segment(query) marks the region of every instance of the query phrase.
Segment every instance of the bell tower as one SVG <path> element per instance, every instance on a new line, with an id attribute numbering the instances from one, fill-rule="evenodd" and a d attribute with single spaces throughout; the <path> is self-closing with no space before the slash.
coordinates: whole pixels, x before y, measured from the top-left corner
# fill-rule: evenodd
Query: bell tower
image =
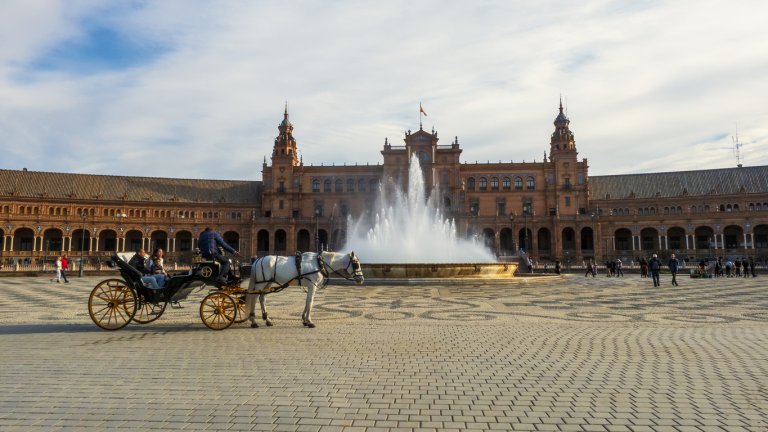
<path id="1" fill-rule="evenodd" d="M 550 158 L 557 159 L 561 159 L 566 158 L 575 159 L 577 155 L 574 134 L 569 128 L 570 121 L 563 111 L 562 99 L 560 99 L 559 109 L 559 113 L 554 122 L 555 130 L 551 136 Z"/>
<path id="2" fill-rule="evenodd" d="M 279 135 L 275 138 L 272 159 L 272 166 L 283 165 L 295 166 L 299 165 L 299 160 L 297 156 L 297 152 L 296 141 L 292 134 L 293 130 L 293 126 L 290 121 L 286 102 L 283 120 L 278 127 L 279 131 Z"/>

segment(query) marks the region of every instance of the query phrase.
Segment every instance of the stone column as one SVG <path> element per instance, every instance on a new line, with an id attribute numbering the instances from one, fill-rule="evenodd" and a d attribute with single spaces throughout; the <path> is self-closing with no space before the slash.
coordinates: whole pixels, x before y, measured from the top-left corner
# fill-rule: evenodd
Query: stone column
<path id="1" fill-rule="evenodd" d="M 15 236 L 12 235 L 8 236 L 8 246 L 7 250 L 8 252 L 12 252 L 13 250 L 13 241 L 14 237 Z"/>
<path id="2" fill-rule="evenodd" d="M 689 243 L 689 236 L 687 233 L 685 236 L 685 244 L 686 250 L 690 250 Z"/>

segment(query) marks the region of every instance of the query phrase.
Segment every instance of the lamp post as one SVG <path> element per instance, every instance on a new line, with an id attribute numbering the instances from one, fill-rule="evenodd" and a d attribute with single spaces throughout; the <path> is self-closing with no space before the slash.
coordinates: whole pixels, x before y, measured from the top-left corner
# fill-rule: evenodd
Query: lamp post
<path id="1" fill-rule="evenodd" d="M 314 212 L 316 221 L 315 239 L 316 247 L 316 251 L 320 254 L 321 250 L 319 242 L 319 223 L 320 209 L 316 207 Z"/>
<path id="2" fill-rule="evenodd" d="M 526 253 L 529 253 L 529 244 L 528 240 L 527 223 L 527 218 L 529 215 L 529 207 L 525 206 L 523 211 L 524 221 L 524 249 Z"/>
<path id="3" fill-rule="evenodd" d="M 123 247 L 121 248 L 120 242 L 120 238 L 122 235 L 123 231 L 122 222 L 123 218 L 127 217 L 128 216 L 124 213 L 118 213 L 116 216 L 118 220 L 118 234 L 116 250 L 118 252 L 123 252 L 124 246 L 124 238 L 123 241 Z"/>
<path id="4" fill-rule="evenodd" d="M 85 224 L 87 216 L 87 214 L 82 214 L 82 218 L 83 220 L 82 224 L 81 239 L 81 248 L 79 273 L 79 277 L 83 277 L 84 269 L 83 270 L 84 260 L 84 251 L 85 229 Z"/>
<path id="5" fill-rule="evenodd" d="M 509 216 L 510 223 L 511 227 L 510 246 L 512 251 L 512 255 L 514 255 L 516 248 L 515 249 L 514 234 L 514 226 L 515 216 L 516 216 L 514 212 L 511 212 Z"/>

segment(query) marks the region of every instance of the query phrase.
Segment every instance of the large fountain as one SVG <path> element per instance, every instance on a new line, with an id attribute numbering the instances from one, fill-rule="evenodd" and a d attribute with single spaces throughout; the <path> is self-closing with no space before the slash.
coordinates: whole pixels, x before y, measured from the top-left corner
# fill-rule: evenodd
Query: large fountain
<path id="1" fill-rule="evenodd" d="M 517 263 L 499 263 L 489 249 L 475 238 L 463 238 L 458 236 L 454 220 L 444 217 L 436 203 L 436 198 L 434 194 L 427 197 L 424 179 L 418 158 L 414 154 L 410 163 L 408 188 L 406 192 L 396 189 L 390 197 L 383 193 L 379 194 L 377 209 L 372 216 L 362 216 L 358 219 L 350 221 L 350 229 L 344 250 L 354 250 L 363 261 L 367 278 L 399 278 L 406 279 L 429 278 L 455 278 L 459 277 L 482 278 L 511 277 L 517 267 Z"/>

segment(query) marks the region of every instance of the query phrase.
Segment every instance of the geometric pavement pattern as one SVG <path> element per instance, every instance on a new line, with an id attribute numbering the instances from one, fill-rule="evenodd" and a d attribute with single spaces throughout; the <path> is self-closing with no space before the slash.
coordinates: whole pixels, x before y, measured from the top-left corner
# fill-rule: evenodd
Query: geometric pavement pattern
<path id="1" fill-rule="evenodd" d="M 528 278 L 503 282 L 385 286 L 331 285 L 316 296 L 312 320 L 319 326 L 308 330 L 299 324 L 304 292 L 294 287 L 266 298 L 273 326 L 250 329 L 246 322 L 220 332 L 205 329 L 196 310 L 204 292 L 191 295 L 180 309 L 170 309 L 156 322 L 107 333 L 97 328 L 87 315 L 87 297 L 101 277 L 71 278 L 72 284 L 54 284 L 45 278 L 0 278 L 0 430 L 268 430 L 272 431 L 489 430 L 608 431 L 768 431 L 768 293 L 760 278 L 702 279 L 679 277 L 680 287 L 672 287 L 663 275 L 661 288 L 634 274 L 623 278 L 566 276 L 559 278 Z"/>

